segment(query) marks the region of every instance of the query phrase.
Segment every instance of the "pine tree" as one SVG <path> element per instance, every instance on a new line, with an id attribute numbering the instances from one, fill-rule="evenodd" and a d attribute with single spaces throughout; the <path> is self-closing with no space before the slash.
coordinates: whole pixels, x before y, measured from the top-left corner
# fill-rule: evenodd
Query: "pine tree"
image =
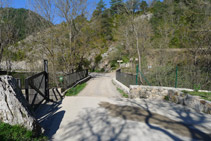
<path id="1" fill-rule="evenodd" d="M 140 9 L 145 13 L 148 7 L 148 6 L 146 1 L 142 1 L 140 5 Z"/>
<path id="2" fill-rule="evenodd" d="M 101 34 L 103 38 L 107 40 L 111 40 L 113 39 L 112 30 L 112 19 L 110 15 L 110 10 L 108 9 L 106 10 L 105 10 L 102 16 L 101 23 L 102 32 Z"/>
<path id="3" fill-rule="evenodd" d="M 105 5 L 106 6 L 105 2 L 102 0 L 100 0 L 98 4 L 97 5 L 95 12 L 94 10 L 95 16 L 97 16 L 102 15 L 105 9 L 106 9 Z"/>
<path id="4" fill-rule="evenodd" d="M 141 4 L 140 0 L 127 0 L 126 5 L 127 7 L 130 11 L 135 12 L 139 10 L 140 8 L 140 4 Z"/>
<path id="5" fill-rule="evenodd" d="M 111 12 L 112 15 L 119 14 L 123 11 L 123 6 L 124 4 L 122 0 L 111 0 L 110 2 L 111 8 L 110 6 Z"/>

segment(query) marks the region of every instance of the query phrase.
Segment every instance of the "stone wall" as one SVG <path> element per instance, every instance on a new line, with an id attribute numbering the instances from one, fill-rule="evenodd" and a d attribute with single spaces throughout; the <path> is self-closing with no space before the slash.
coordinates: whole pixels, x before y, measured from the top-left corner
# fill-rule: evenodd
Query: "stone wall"
<path id="1" fill-rule="evenodd" d="M 130 88 L 129 97 L 132 98 L 139 98 L 154 99 L 163 100 L 165 99 L 175 103 L 190 107 L 194 109 L 198 112 L 203 112 L 209 114 L 211 114 L 211 102 L 209 101 L 204 100 L 197 96 L 193 96 L 182 92 L 183 90 L 190 91 L 194 91 L 191 89 L 186 89 L 167 87 L 161 87 L 155 86 L 157 87 L 151 86 L 132 86 L 131 84 Z M 209 91 L 205 91 L 203 92 L 207 92 Z"/>
<path id="2" fill-rule="evenodd" d="M 117 80 L 115 79 L 117 78 L 113 78 L 112 81 L 113 84 L 118 88 L 122 90 L 127 94 L 129 94 L 130 93 L 130 89 L 126 86 L 122 84 L 122 83 Z"/>
<path id="3" fill-rule="evenodd" d="M 164 97 L 168 95 L 168 91 L 171 90 L 178 93 L 179 92 L 181 92 L 183 90 L 190 91 L 194 91 L 191 89 L 185 89 L 169 87 L 152 86 L 134 85 L 130 85 L 130 98 L 142 98 L 159 99 L 164 99 Z"/>

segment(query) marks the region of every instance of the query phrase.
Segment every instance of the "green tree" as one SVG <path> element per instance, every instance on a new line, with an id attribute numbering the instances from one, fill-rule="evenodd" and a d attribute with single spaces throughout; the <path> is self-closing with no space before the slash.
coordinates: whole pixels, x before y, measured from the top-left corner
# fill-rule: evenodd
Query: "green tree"
<path id="1" fill-rule="evenodd" d="M 122 13 L 124 8 L 124 4 L 122 0 L 111 0 L 110 3 L 111 7 L 110 5 L 111 14 L 113 15 Z"/>
<path id="2" fill-rule="evenodd" d="M 101 34 L 103 38 L 107 40 L 111 40 L 113 39 L 112 30 L 112 22 L 113 24 L 112 19 L 110 15 L 110 10 L 108 9 L 106 10 L 105 10 L 102 16 L 101 21 L 101 26 L 102 30 Z"/>
<path id="3" fill-rule="evenodd" d="M 104 6 L 106 6 L 105 2 L 102 0 L 100 0 L 98 4 L 97 5 L 96 10 L 99 11 L 99 14 L 103 14 L 103 11 L 107 8 Z"/>
<path id="4" fill-rule="evenodd" d="M 68 45 L 67 43 L 68 49 L 67 47 L 64 55 L 63 53 L 63 62 L 65 62 L 66 72 L 71 72 L 74 68 L 77 53 L 76 52 L 76 46 L 75 44 L 78 36 L 81 31 L 82 28 L 78 28 L 78 26 L 74 19 L 79 16 L 81 15 L 85 15 L 87 11 L 87 1 L 85 0 L 56 0 L 55 4 L 58 11 L 58 15 L 65 20 L 65 23 L 68 29 L 69 35 L 69 40 Z"/>
<path id="5" fill-rule="evenodd" d="M 140 8 L 140 0 L 127 0 L 126 3 L 127 9 L 128 9 L 132 12 L 134 13 L 135 12 L 139 10 Z"/>
<path id="6" fill-rule="evenodd" d="M 102 0 L 100 0 L 98 4 L 97 5 L 96 9 L 93 13 L 93 17 L 96 17 L 101 16 L 106 8 L 105 6 L 106 6 L 105 2 Z"/>
<path id="7" fill-rule="evenodd" d="M 148 7 L 148 5 L 146 1 L 142 1 L 140 5 L 140 9 L 145 13 Z"/>

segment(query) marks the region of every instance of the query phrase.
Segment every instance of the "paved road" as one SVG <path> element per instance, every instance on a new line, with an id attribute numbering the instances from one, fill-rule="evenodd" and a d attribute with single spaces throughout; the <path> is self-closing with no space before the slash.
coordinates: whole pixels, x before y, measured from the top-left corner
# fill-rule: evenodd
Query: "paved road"
<path id="1" fill-rule="evenodd" d="M 211 140 L 211 116 L 195 112 L 194 110 L 178 105 L 161 101 L 154 101 L 139 99 L 130 99 L 120 98 L 120 95 L 111 81 L 114 74 L 94 74 L 93 79 L 89 81 L 87 86 L 78 96 L 72 97 L 67 97 L 59 104 L 49 106 L 48 109 L 52 109 L 39 120 L 46 130 L 46 135 L 50 136 L 50 140 L 58 141 L 62 140 L 73 141 L 110 141 L 121 140 L 125 141 L 129 140 L 133 141 L 158 140 L 162 141 L 177 140 Z"/>
<path id="2" fill-rule="evenodd" d="M 115 73 L 109 73 L 105 74 L 101 73 L 93 73 L 91 74 L 92 78 L 88 83 L 88 84 L 85 88 L 79 95 L 80 96 L 97 97 L 108 97 L 110 98 L 121 97 L 121 96 L 114 85 L 113 84 L 111 79 L 115 77 Z"/>

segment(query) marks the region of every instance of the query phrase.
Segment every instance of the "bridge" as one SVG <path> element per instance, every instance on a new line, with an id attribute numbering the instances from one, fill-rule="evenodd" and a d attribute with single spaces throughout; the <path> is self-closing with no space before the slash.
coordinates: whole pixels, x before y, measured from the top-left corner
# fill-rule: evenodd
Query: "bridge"
<path id="1" fill-rule="evenodd" d="M 60 103 L 50 103 L 47 105 L 40 106 L 38 111 L 37 118 L 46 131 L 45 134 L 52 140 L 84 140 L 88 141 L 115 140 L 169 140 L 211 140 L 211 119 L 210 115 L 195 112 L 193 109 L 190 109 L 181 105 L 155 100 L 137 99 L 131 99 L 123 98 L 114 85 L 111 79 L 115 77 L 115 73 L 91 73 L 92 79 L 87 82 L 87 86 L 77 95 L 79 96 L 65 97 Z"/>

